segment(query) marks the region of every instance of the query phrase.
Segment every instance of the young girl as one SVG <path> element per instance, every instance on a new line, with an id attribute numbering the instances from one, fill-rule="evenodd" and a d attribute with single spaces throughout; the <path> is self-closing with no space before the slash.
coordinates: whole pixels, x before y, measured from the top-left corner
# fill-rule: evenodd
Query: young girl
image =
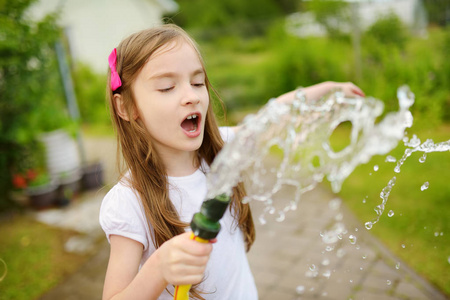
<path id="1" fill-rule="evenodd" d="M 118 143 L 126 168 L 119 182 L 108 192 L 103 201 L 100 213 L 100 223 L 110 243 L 110 257 L 104 286 L 103 299 L 173 299 L 174 285 L 194 284 L 190 292 L 191 296 L 197 299 L 257 299 L 257 291 L 247 260 L 245 252 L 249 250 L 255 238 L 254 228 L 249 206 L 241 202 L 245 192 L 241 184 L 234 188 L 231 204 L 221 221 L 222 227 L 215 243 L 204 244 L 193 241 L 189 236 L 189 224 L 194 213 L 198 212 L 206 194 L 206 172 L 225 141 L 232 139 L 238 128 L 218 128 L 213 112 L 210 94 L 213 90 L 206 74 L 204 63 L 194 41 L 181 29 L 174 25 L 164 25 L 136 33 L 123 40 L 109 57 L 110 69 L 108 83 L 111 116 L 117 132 Z M 334 88 L 340 88 L 348 95 L 363 95 L 360 89 L 350 83 L 326 82 L 303 89 L 307 98 L 319 98 Z M 277 101 L 291 101 L 294 96 L 294 91 L 279 97 Z"/>

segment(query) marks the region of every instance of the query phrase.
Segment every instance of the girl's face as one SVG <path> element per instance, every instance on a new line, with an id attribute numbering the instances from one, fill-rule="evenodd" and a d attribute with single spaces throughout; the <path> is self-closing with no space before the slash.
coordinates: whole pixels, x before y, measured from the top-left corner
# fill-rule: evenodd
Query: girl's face
<path id="1" fill-rule="evenodd" d="M 160 154 L 178 155 L 184 152 L 193 152 L 200 148 L 203 140 L 206 115 L 209 103 L 209 96 L 205 82 L 205 73 L 197 53 L 191 45 L 184 41 L 170 43 L 160 48 L 152 55 L 138 75 L 132 86 L 138 110 L 138 116 L 143 122 L 153 141 L 153 145 Z"/>

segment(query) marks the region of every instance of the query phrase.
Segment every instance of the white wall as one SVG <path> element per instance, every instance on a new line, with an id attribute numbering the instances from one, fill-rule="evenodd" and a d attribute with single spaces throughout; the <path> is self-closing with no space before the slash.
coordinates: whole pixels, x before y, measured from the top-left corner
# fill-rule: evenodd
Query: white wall
<path id="1" fill-rule="evenodd" d="M 33 18 L 40 18 L 49 12 L 61 7 L 62 9 L 60 23 L 65 29 L 70 42 L 72 55 L 75 61 L 81 61 L 90 65 L 95 72 L 104 73 L 108 70 L 107 57 L 112 50 L 126 36 L 136 31 L 160 24 L 162 15 L 164 10 L 177 8 L 176 3 L 171 0 L 164 4 L 165 1 L 135 0 L 42 0 L 30 9 L 30 13 Z"/>

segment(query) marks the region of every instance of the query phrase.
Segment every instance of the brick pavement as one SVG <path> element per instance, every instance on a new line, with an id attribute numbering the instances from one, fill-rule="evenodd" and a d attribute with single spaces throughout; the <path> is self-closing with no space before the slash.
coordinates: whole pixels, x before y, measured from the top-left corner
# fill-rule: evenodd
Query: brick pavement
<path id="1" fill-rule="evenodd" d="M 413 271 L 403 262 L 392 254 L 371 235 L 344 206 L 339 198 L 327 190 L 320 187 L 304 195 L 295 211 L 288 212 L 284 221 L 279 223 L 273 218 L 266 217 L 267 223 L 263 225 L 257 222 L 257 239 L 248 256 L 255 278 L 261 300 L 278 299 L 366 299 L 448 299 L 443 294 Z M 263 206 L 253 203 L 253 214 L 257 217 L 263 210 Z M 342 235 L 336 236 L 336 231 Z"/>

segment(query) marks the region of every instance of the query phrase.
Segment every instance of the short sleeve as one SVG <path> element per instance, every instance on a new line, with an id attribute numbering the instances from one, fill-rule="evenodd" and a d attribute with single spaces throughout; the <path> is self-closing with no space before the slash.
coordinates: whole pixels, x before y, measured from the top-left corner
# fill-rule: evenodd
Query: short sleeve
<path id="1" fill-rule="evenodd" d="M 235 135 L 235 133 L 232 128 L 233 127 L 221 127 L 220 126 L 219 131 L 224 142 L 227 143 L 234 139 Z"/>
<path id="2" fill-rule="evenodd" d="M 144 212 L 141 206 L 140 201 L 132 189 L 119 183 L 110 190 L 104 198 L 100 209 L 99 222 L 109 242 L 111 235 L 118 235 L 132 239 L 140 243 L 144 246 L 144 250 L 148 249 L 150 235 Z"/>

